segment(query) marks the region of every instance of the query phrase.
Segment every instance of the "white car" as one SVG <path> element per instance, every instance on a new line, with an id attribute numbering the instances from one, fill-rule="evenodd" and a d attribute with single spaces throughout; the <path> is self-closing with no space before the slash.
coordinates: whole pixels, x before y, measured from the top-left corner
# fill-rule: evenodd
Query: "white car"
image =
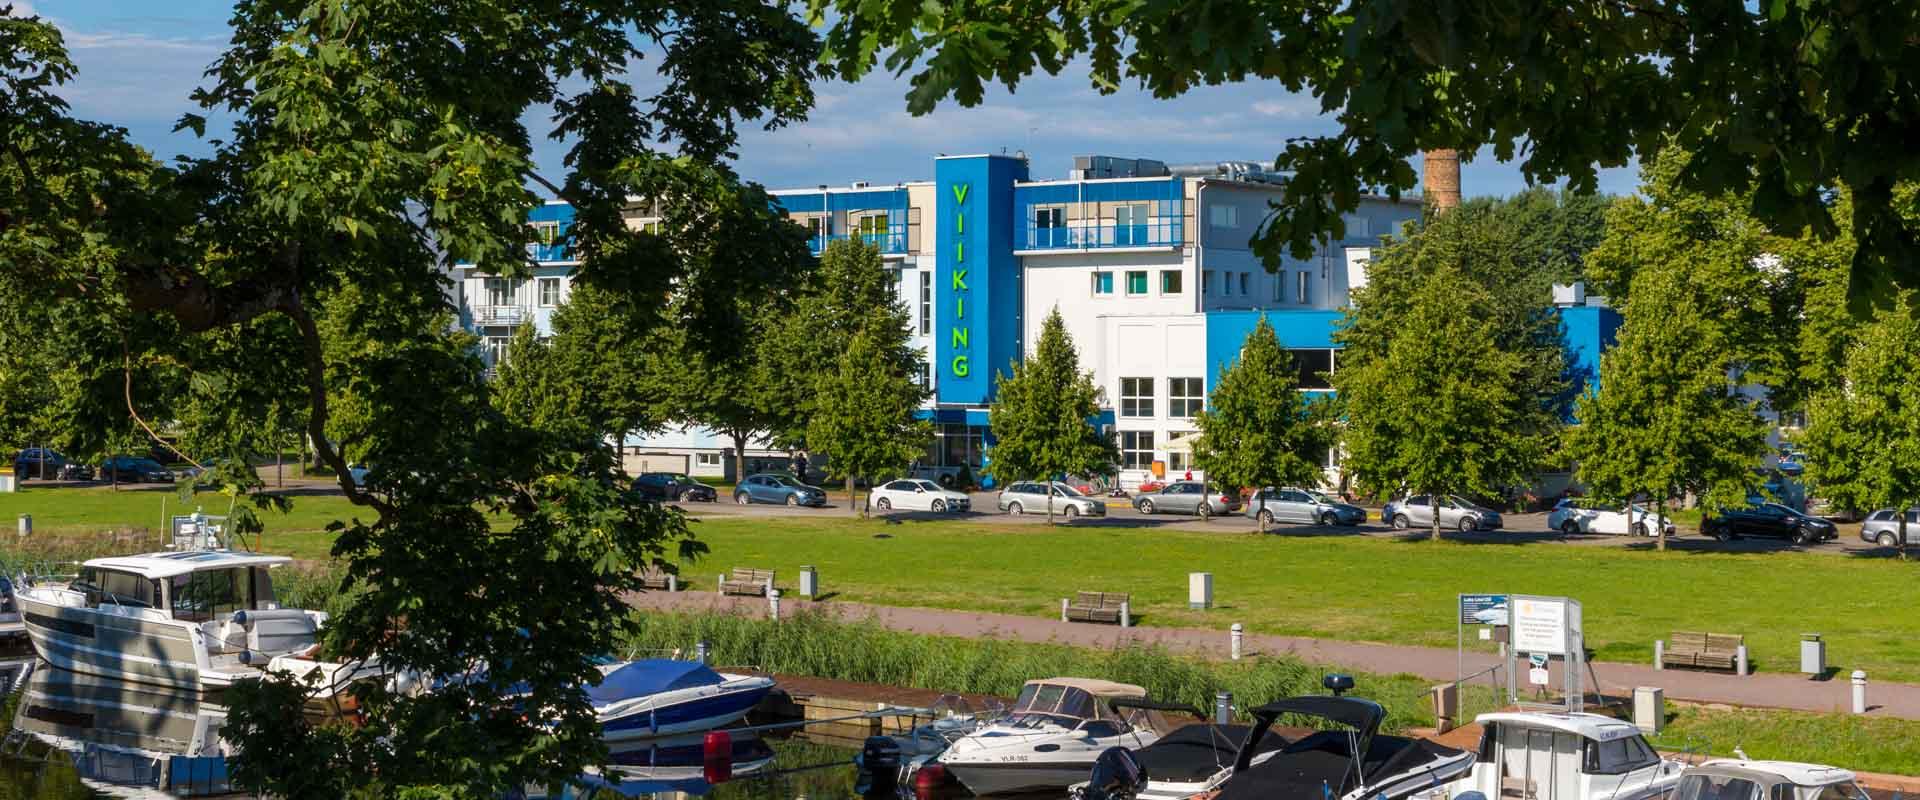
<path id="1" fill-rule="evenodd" d="M 1596 504 L 1570 498 L 1561 500 L 1549 515 L 1547 521 L 1549 528 L 1570 535 L 1581 533 L 1648 536 L 1655 536 L 1654 520 L 1657 515 L 1637 503 L 1625 507 Z M 1660 518 L 1668 536 L 1676 535 L 1676 528 L 1671 518 Z"/>
<path id="2" fill-rule="evenodd" d="M 888 482 L 872 489 L 869 498 L 870 505 L 881 510 L 921 510 L 939 512 L 957 512 L 970 510 L 970 499 L 967 494 L 942 488 L 931 480 L 921 479 L 901 479 Z"/>

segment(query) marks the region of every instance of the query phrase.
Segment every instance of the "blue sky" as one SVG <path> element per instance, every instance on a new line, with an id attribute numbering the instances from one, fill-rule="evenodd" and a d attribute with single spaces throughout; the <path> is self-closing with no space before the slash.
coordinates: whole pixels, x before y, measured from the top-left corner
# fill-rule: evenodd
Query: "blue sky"
<path id="1" fill-rule="evenodd" d="M 1064 177 L 1073 155 L 1094 153 L 1182 162 L 1271 159 L 1290 137 L 1333 131 L 1313 99 L 1260 83 L 1204 87 L 1175 100 L 1158 100 L 1132 88 L 1104 97 L 1090 88 L 1084 71 L 1072 69 L 1023 82 L 1017 95 L 996 90 L 977 108 L 948 105 L 918 119 L 905 113 L 905 82 L 883 74 L 855 84 L 824 83 L 816 87 L 819 102 L 807 123 L 770 132 L 753 128 L 741 138 L 738 168 L 745 177 L 778 188 L 867 180 L 878 183 L 930 178 L 934 154 L 1025 150 L 1032 156 L 1034 177 Z M 52 19 L 64 32 L 81 75 L 64 91 L 76 115 L 127 127 L 134 139 L 162 157 L 205 153 L 205 145 L 188 133 L 170 133 L 173 122 L 190 108 L 187 98 L 226 40 L 232 0 L 14 0 L 17 14 L 26 9 Z M 1467 195 L 1507 195 L 1526 187 L 1518 169 L 1485 153 L 1464 168 L 1463 189 Z M 562 149 L 536 127 L 537 159 L 544 174 L 558 176 Z M 1602 173 L 1601 190 L 1623 194 L 1634 190 L 1633 170 L 1616 168 Z"/>

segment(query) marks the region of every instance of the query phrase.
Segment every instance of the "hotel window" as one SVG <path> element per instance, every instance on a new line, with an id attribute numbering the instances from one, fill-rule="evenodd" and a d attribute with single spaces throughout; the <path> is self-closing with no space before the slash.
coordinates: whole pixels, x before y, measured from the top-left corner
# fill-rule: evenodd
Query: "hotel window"
<path id="1" fill-rule="evenodd" d="M 1283 302 L 1286 285 L 1285 279 L 1279 275 L 1275 275 L 1272 284 L 1272 300 L 1276 303 Z"/>
<path id="2" fill-rule="evenodd" d="M 1145 204 L 1133 204 L 1131 205 L 1120 205 L 1115 208 L 1115 216 L 1116 224 L 1120 226 L 1143 226 L 1149 223 L 1149 207 Z"/>
<path id="3" fill-rule="evenodd" d="M 1239 275 L 1239 283 L 1240 295 L 1245 296 L 1250 295 L 1250 274 L 1247 272 L 1241 272 Z"/>
<path id="4" fill-rule="evenodd" d="M 1147 295 L 1149 289 L 1147 271 L 1127 271 L 1126 278 L 1127 294 L 1133 296 Z"/>
<path id="5" fill-rule="evenodd" d="M 1162 270 L 1160 274 L 1160 290 L 1162 295 L 1177 295 L 1183 293 L 1183 273 L 1178 270 Z"/>
<path id="6" fill-rule="evenodd" d="M 804 222 L 812 237 L 818 238 L 832 234 L 831 218 L 823 215 L 808 216 Z"/>
<path id="7" fill-rule="evenodd" d="M 889 219 L 886 213 L 874 213 L 863 216 L 858 219 L 858 232 L 866 236 L 872 236 L 887 233 L 889 226 Z"/>
<path id="8" fill-rule="evenodd" d="M 485 338 L 483 344 L 486 355 L 486 362 L 489 367 L 496 368 L 506 363 L 511 341 L 510 337 L 491 336 Z"/>
<path id="9" fill-rule="evenodd" d="M 713 452 L 701 452 L 696 454 L 696 465 L 702 467 L 717 467 L 721 466 L 721 454 Z"/>
<path id="10" fill-rule="evenodd" d="M 1210 294 L 1213 290 L 1213 270 L 1206 270 L 1202 272 L 1202 285 L 1201 290 L 1202 294 Z"/>
<path id="11" fill-rule="evenodd" d="M 530 224 L 534 231 L 535 238 L 541 245 L 552 245 L 558 237 L 559 222 L 535 222 Z"/>
<path id="12" fill-rule="evenodd" d="M 498 306 L 512 305 L 512 293 L 510 285 L 506 279 L 500 278 L 489 278 L 484 281 L 489 305 Z"/>
<path id="13" fill-rule="evenodd" d="M 1209 222 L 1211 227 L 1229 229 L 1239 227 L 1238 216 L 1238 207 L 1230 205 L 1209 205 Z"/>
<path id="14" fill-rule="evenodd" d="M 559 305 L 561 301 L 561 284 L 559 278 L 538 278 L 536 281 L 539 304 L 543 307 L 554 307 Z"/>
<path id="15" fill-rule="evenodd" d="M 1345 233 L 1344 239 L 1349 240 L 1370 238 L 1370 218 L 1352 215 L 1343 215 L 1342 219 Z"/>
<path id="16" fill-rule="evenodd" d="M 1097 271 L 1092 274 L 1092 293 L 1097 296 L 1112 295 L 1114 291 L 1113 274 L 1109 271 Z"/>
<path id="17" fill-rule="evenodd" d="M 1034 212 L 1034 228 L 1046 230 L 1064 228 L 1064 208 L 1055 206 L 1053 207 L 1035 207 Z"/>
<path id="18" fill-rule="evenodd" d="M 643 222 L 638 224 L 637 229 L 643 232 L 655 235 L 660 235 L 663 230 L 663 222 L 659 220 Z"/>
<path id="19" fill-rule="evenodd" d="M 1167 461 L 1167 468 L 1169 473 L 1183 473 L 1192 468 L 1191 454 L 1186 452 L 1169 451 Z"/>
<path id="20" fill-rule="evenodd" d="M 1154 417 L 1154 379 L 1141 377 L 1122 377 L 1121 382 L 1121 401 L 1120 416 L 1137 418 Z"/>
<path id="21" fill-rule="evenodd" d="M 919 385 L 923 387 L 931 387 L 931 374 L 930 363 L 923 361 L 919 363 L 918 380 Z"/>
<path id="22" fill-rule="evenodd" d="M 1191 418 L 1204 408 L 1204 396 L 1203 379 L 1198 377 L 1169 378 L 1169 416 L 1176 418 Z"/>
<path id="23" fill-rule="evenodd" d="M 1122 246 L 1150 244 L 1152 236 L 1149 232 L 1149 206 L 1145 204 L 1119 205 L 1115 210 L 1115 226 L 1113 244 Z"/>
<path id="24" fill-rule="evenodd" d="M 1332 389 L 1328 376 L 1335 370 L 1334 350 L 1316 347 L 1315 349 L 1288 349 L 1297 369 L 1297 387 L 1301 389 Z"/>
<path id="25" fill-rule="evenodd" d="M 919 330 L 922 335 L 930 335 L 933 322 L 933 294 L 932 271 L 922 270 L 919 274 L 919 313 L 920 317 Z"/>
<path id="26" fill-rule="evenodd" d="M 1120 431 L 1120 446 L 1123 469 L 1150 470 L 1153 459 L 1154 441 L 1155 435 L 1153 431 Z"/>
<path id="27" fill-rule="evenodd" d="M 1306 271 L 1301 271 L 1296 273 L 1296 301 L 1300 304 L 1307 304 L 1311 302 L 1310 297 L 1310 289 L 1311 273 Z"/>

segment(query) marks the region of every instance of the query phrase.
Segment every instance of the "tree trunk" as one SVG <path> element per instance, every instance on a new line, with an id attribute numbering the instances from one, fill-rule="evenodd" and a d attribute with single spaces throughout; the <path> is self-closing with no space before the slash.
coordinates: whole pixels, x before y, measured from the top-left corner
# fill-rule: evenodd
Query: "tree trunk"
<path id="1" fill-rule="evenodd" d="M 1431 518 L 1430 535 L 1431 541 L 1441 541 L 1441 516 L 1440 511 L 1442 494 L 1434 492 L 1429 494 Z"/>
<path id="2" fill-rule="evenodd" d="M 1663 493 L 1658 500 L 1657 507 L 1658 514 L 1653 522 L 1657 539 L 1657 550 L 1662 552 L 1666 551 L 1667 541 L 1664 519 L 1667 497 L 1667 493 Z"/>
<path id="3" fill-rule="evenodd" d="M 1896 511 L 1899 521 L 1897 547 L 1900 559 L 1904 562 L 1908 560 L 1907 543 L 1908 524 L 1907 519 L 1910 507 L 1907 509 L 1900 509 Z"/>
<path id="4" fill-rule="evenodd" d="M 855 478 L 850 472 L 845 478 L 845 487 L 849 497 L 849 504 L 850 510 L 858 514 L 859 510 L 858 498 L 855 492 Z"/>
<path id="5" fill-rule="evenodd" d="M 1266 516 L 1265 511 L 1265 493 L 1263 488 L 1256 493 L 1258 506 L 1255 514 L 1258 533 L 1263 534 L 1267 532 Z"/>
<path id="6" fill-rule="evenodd" d="M 1050 482 L 1045 484 L 1047 513 L 1047 523 L 1050 527 L 1054 525 L 1054 488 Z"/>
<path id="7" fill-rule="evenodd" d="M 729 432 L 735 446 L 735 472 L 733 478 L 736 485 L 746 477 L 746 461 L 744 453 L 745 432 L 737 429 Z"/>

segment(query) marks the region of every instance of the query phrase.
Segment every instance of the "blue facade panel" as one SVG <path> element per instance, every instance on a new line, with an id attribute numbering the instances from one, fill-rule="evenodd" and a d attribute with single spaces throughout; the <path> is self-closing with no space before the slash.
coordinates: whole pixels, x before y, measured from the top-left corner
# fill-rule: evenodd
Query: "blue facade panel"
<path id="1" fill-rule="evenodd" d="M 1013 256 L 1013 183 L 1026 179 L 1026 161 L 1004 156 L 989 155 L 937 159 L 935 171 L 937 249 L 936 254 L 933 365 L 939 372 L 935 395 L 938 403 L 980 405 L 991 400 L 994 372 L 1006 369 L 1021 353 L 1019 261 Z"/>
<path id="2" fill-rule="evenodd" d="M 816 234 L 812 240 L 812 251 L 817 254 L 833 241 L 858 238 L 876 246 L 885 254 L 902 254 L 908 251 L 907 231 L 909 222 L 910 204 L 908 189 L 902 187 L 851 192 L 783 193 L 775 196 L 775 202 L 785 212 L 793 214 L 811 214 L 832 213 L 837 219 L 851 212 L 886 211 L 886 223 L 883 228 L 864 230 L 833 230 Z"/>
<path id="3" fill-rule="evenodd" d="M 1575 306 L 1559 309 L 1566 345 L 1569 376 L 1575 396 L 1584 392 L 1589 385 L 1598 386 L 1600 374 L 1600 355 L 1615 343 L 1622 318 L 1618 312 L 1611 308 L 1595 306 Z"/>
<path id="4" fill-rule="evenodd" d="M 1206 339 L 1208 363 L 1213 373 L 1209 386 L 1215 385 L 1221 373 L 1235 362 L 1246 339 L 1253 331 L 1264 314 L 1285 348 L 1334 348 L 1333 334 L 1340 324 L 1343 312 L 1334 310 L 1270 311 L 1246 310 L 1210 312 L 1206 314 Z"/>
<path id="5" fill-rule="evenodd" d="M 558 222 L 558 229 L 551 244 L 536 242 L 529 245 L 529 254 L 534 260 L 542 262 L 567 261 L 572 260 L 570 251 L 566 244 L 566 238 L 569 233 L 575 218 L 575 210 L 571 205 L 554 203 L 536 206 L 528 215 L 528 223 Z"/>

